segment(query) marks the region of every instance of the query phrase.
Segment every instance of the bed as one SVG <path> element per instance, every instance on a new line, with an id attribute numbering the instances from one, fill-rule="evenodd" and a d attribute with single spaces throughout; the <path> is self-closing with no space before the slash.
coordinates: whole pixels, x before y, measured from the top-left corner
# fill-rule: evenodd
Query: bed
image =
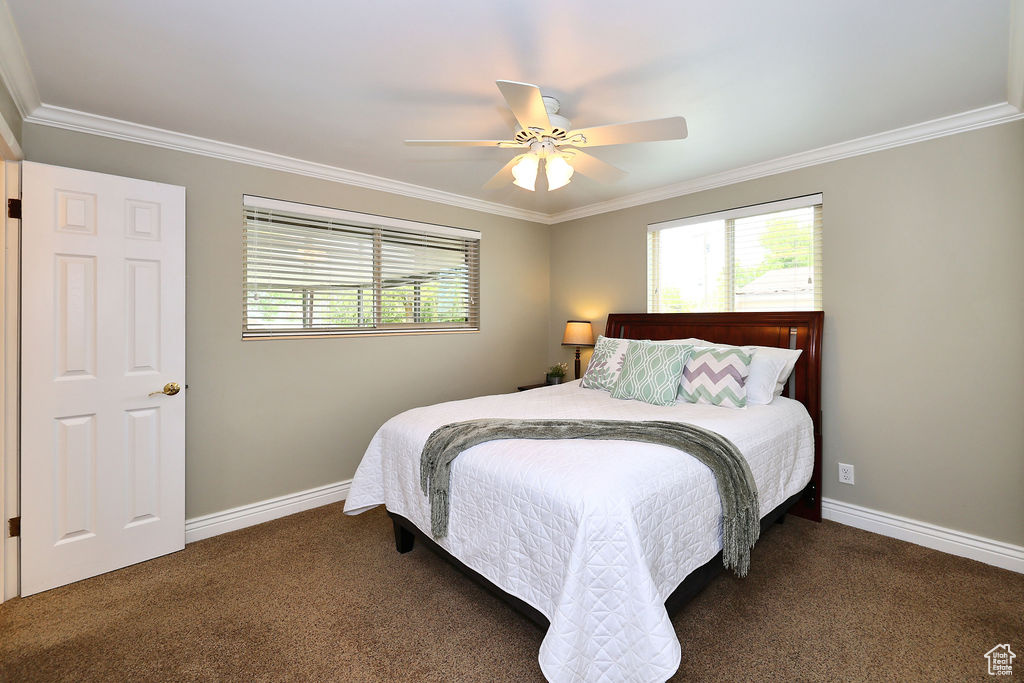
<path id="1" fill-rule="evenodd" d="M 605 337 L 658 340 L 697 338 L 722 344 L 768 346 L 803 350 L 783 395 L 768 405 L 752 405 L 740 410 L 689 403 L 667 406 L 612 399 L 608 393 L 580 387 L 578 381 L 512 394 L 457 401 L 409 410 L 386 422 L 374 437 L 356 473 L 344 511 L 354 515 L 383 503 L 394 524 L 397 551 L 408 552 L 417 538 L 546 630 L 538 658 L 543 673 L 550 681 L 665 680 L 677 670 L 682 650 L 669 618 L 721 571 L 721 504 L 711 471 L 692 457 L 664 446 L 620 441 L 547 441 L 509 440 L 481 444 L 464 452 L 452 465 L 449 533 L 442 539 L 431 538 L 429 505 L 419 486 L 419 455 L 430 432 L 446 423 L 487 417 L 522 418 L 667 420 L 691 423 L 720 433 L 735 443 L 748 461 L 761 499 L 762 529 L 790 512 L 820 522 L 821 433 L 820 398 L 821 312 L 699 314 L 610 314 Z"/>

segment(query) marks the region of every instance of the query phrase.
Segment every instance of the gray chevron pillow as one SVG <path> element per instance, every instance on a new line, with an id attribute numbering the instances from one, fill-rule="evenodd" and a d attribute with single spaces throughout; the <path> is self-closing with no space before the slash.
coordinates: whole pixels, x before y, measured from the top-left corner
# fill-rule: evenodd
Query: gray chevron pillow
<path id="1" fill-rule="evenodd" d="M 700 348 L 693 350 L 684 367 L 682 379 L 682 395 L 685 400 L 692 403 L 707 403 L 720 406 L 739 408 L 745 407 L 747 402 L 746 381 L 749 374 L 752 354 L 739 347 L 723 348 Z"/>

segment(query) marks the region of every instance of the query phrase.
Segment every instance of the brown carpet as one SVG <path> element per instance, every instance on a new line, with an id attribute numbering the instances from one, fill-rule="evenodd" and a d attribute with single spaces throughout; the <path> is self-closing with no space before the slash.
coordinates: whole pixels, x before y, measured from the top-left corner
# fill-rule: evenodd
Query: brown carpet
<path id="1" fill-rule="evenodd" d="M 0 605 L 0 678 L 4 681 L 170 681 L 174 680 L 335 681 L 542 681 L 536 659 L 542 635 L 537 628 L 421 546 L 405 556 L 394 551 L 390 522 L 381 509 L 347 518 L 338 503 L 190 545 L 184 551 L 55 590 Z M 683 663 L 674 680 L 784 681 L 839 680 L 989 680 L 983 654 L 998 643 L 1009 643 L 1019 653 L 1017 678 L 1024 674 L 1024 576 L 828 522 L 819 525 L 790 517 L 785 525 L 771 527 L 758 544 L 747 580 L 722 575 L 673 620 L 683 647 Z"/>

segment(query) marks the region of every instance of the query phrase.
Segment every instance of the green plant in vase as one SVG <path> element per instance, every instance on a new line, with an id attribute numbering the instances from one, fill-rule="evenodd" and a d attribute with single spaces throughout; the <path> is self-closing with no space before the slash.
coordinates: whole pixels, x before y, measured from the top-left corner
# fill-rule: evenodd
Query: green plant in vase
<path id="1" fill-rule="evenodd" d="M 546 375 L 546 380 L 547 384 L 558 384 L 564 381 L 568 367 L 567 362 L 562 362 L 553 365 L 548 368 Z"/>

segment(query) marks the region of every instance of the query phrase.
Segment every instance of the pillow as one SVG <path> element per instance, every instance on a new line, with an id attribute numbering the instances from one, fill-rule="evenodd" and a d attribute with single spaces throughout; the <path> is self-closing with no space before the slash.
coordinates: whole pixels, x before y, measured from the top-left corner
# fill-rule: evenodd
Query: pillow
<path id="1" fill-rule="evenodd" d="M 688 338 L 684 339 L 660 340 L 649 342 L 658 345 L 677 345 L 700 346 L 713 346 L 713 344 L 694 338 Z"/>
<path id="2" fill-rule="evenodd" d="M 763 347 L 758 347 L 753 350 L 753 356 L 750 367 L 750 371 L 746 383 L 747 397 L 748 403 L 766 405 L 771 403 L 776 395 L 780 395 L 781 391 L 775 393 L 778 384 L 777 379 L 783 374 L 788 358 L 767 353 L 767 349 Z"/>
<path id="3" fill-rule="evenodd" d="M 711 343 L 695 338 L 688 338 L 684 339 L 663 340 L 651 341 L 649 343 L 657 345 L 676 346 L 683 345 L 693 347 L 708 347 L 715 346 Z M 680 382 L 677 393 L 677 399 L 681 400 L 685 400 L 683 393 L 682 382 L 682 375 L 680 375 Z"/>
<path id="4" fill-rule="evenodd" d="M 753 353 L 749 375 L 746 382 L 747 394 L 747 402 L 751 404 L 770 404 L 775 397 L 783 393 L 785 384 L 803 350 L 773 347 L 753 346 L 738 347 L 710 342 L 699 342 L 694 345 L 718 348 L 740 348 Z"/>
<path id="5" fill-rule="evenodd" d="M 619 378 L 629 340 L 614 338 L 608 338 L 601 335 L 597 340 L 590 360 L 581 382 L 581 387 L 610 391 L 614 388 Z"/>
<path id="6" fill-rule="evenodd" d="M 684 399 L 692 403 L 708 403 L 719 406 L 742 408 L 747 404 L 746 380 L 749 374 L 753 354 L 739 347 L 728 348 L 694 348 L 685 364 L 682 381 L 683 395 Z"/>
<path id="7" fill-rule="evenodd" d="M 787 349 L 771 347 L 758 347 L 758 353 L 764 352 L 766 358 L 771 357 L 784 361 L 782 369 L 776 377 L 776 385 L 774 389 L 772 398 L 779 396 L 783 393 L 786 384 L 795 367 L 795 365 L 802 352 L 802 349 Z"/>
<path id="8" fill-rule="evenodd" d="M 692 347 L 681 345 L 661 345 L 639 341 L 629 341 L 620 376 L 611 394 L 612 399 L 637 399 L 654 405 L 665 406 L 674 405 L 684 365 Z"/>

